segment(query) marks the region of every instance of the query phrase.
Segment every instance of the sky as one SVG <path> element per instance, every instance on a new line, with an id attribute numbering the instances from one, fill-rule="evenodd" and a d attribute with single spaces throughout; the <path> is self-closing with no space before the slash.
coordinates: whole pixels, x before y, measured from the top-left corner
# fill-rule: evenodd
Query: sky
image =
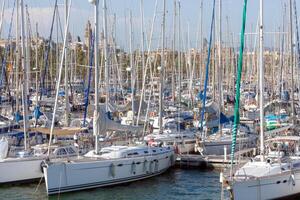
<path id="1" fill-rule="evenodd" d="M 181 27 L 180 31 L 182 38 L 182 48 L 195 48 L 199 45 L 200 25 L 200 16 L 202 12 L 203 30 L 203 38 L 209 38 L 209 29 L 211 21 L 213 0 L 181 0 Z M 129 13 L 132 12 L 134 48 L 139 48 L 141 43 L 141 19 L 140 6 L 141 0 L 107 0 L 108 12 L 108 28 L 111 32 L 113 25 L 113 16 L 116 15 L 116 39 L 119 46 L 126 49 L 129 45 Z M 230 44 L 234 43 L 238 44 L 242 20 L 242 16 L 243 0 L 221 0 L 222 4 L 222 42 Z M 35 33 L 35 24 L 38 23 L 38 30 L 39 34 L 45 37 L 49 37 L 53 10 L 54 0 L 23 0 L 28 7 L 32 31 Z M 264 0 L 264 23 L 266 32 L 272 32 L 282 30 L 282 24 L 285 23 L 285 27 L 288 28 L 288 20 L 283 21 L 284 10 L 284 4 L 287 5 L 286 12 L 287 18 L 289 13 L 289 0 Z M 92 5 L 86 0 L 72 0 L 70 31 L 74 36 L 80 36 L 83 40 L 84 31 L 87 20 L 93 21 L 94 10 Z M 259 12 L 259 0 L 248 0 L 246 31 L 248 33 L 252 33 L 256 32 L 257 21 Z M 166 8 L 166 43 L 170 48 L 173 37 L 174 0 L 166 0 L 167 3 Z M 156 17 L 152 42 L 152 48 L 159 48 L 161 43 L 160 40 L 163 11 L 163 0 L 158 0 L 158 9 L 156 13 Z M 143 0 L 144 18 L 144 27 L 148 40 L 150 33 L 152 20 L 155 10 L 155 4 L 156 0 Z M 7 36 L 10 23 L 12 9 L 14 0 L 6 0 L 4 16 L 4 30 L 3 37 Z M 265 34 L 265 40 L 267 45 L 271 46 L 276 44 L 275 40 L 276 38 L 274 34 Z M 63 27 L 64 5 L 64 0 L 58 0 L 59 6 L 59 12 Z M 254 35 L 247 37 L 246 45 L 253 45 Z M 99 21 L 102 28 L 102 1 L 100 0 L 100 14 Z M 218 8 L 220 0 L 216 0 L 216 12 L 218 20 Z M 300 0 L 296 0 L 299 12 L 300 14 Z M 201 2 L 203 2 L 203 7 L 201 10 Z M 58 39 L 62 40 L 60 34 Z M 178 20 L 176 25 L 178 29 Z M 13 27 L 13 36 L 15 31 Z M 0 0 L 1 4 L 4 0 Z"/>

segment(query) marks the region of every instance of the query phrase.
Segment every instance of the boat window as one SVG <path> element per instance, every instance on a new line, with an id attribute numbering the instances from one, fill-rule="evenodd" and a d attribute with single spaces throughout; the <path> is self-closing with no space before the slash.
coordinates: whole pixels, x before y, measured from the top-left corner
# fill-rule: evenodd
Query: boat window
<path id="1" fill-rule="evenodd" d="M 194 141 L 186 141 L 185 144 L 194 144 L 196 142 Z"/>
<path id="2" fill-rule="evenodd" d="M 156 152 L 156 150 L 152 150 L 152 152 Z"/>
<path id="3" fill-rule="evenodd" d="M 144 151 L 145 154 L 148 154 L 148 151 Z"/>
<path id="4" fill-rule="evenodd" d="M 67 147 L 68 154 L 75 154 L 76 152 L 72 149 L 74 148 L 69 147 L 68 149 Z"/>
<path id="5" fill-rule="evenodd" d="M 139 155 L 138 154 L 138 152 L 134 152 L 132 153 L 128 153 L 127 156 Z"/>
<path id="6" fill-rule="evenodd" d="M 63 149 L 59 149 L 57 153 L 57 155 L 61 156 L 62 155 L 66 155 L 67 154 L 66 150 L 62 148 Z"/>

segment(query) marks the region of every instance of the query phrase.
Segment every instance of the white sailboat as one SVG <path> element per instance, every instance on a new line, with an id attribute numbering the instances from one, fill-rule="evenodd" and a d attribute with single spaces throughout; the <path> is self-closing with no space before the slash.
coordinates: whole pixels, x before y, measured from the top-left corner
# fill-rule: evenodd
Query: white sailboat
<path id="1" fill-rule="evenodd" d="M 95 46 L 94 50 L 95 56 L 95 111 L 93 129 L 96 140 L 95 145 L 95 150 L 91 151 L 84 156 L 63 161 L 45 161 L 43 168 L 46 185 L 47 193 L 49 195 L 65 192 L 74 191 L 124 183 L 152 177 L 162 173 L 171 167 L 174 163 L 175 156 L 173 148 L 169 147 L 157 147 L 139 146 L 135 147 L 119 146 L 114 146 L 102 148 L 99 152 L 98 147 L 98 134 L 118 129 L 119 130 L 143 131 L 134 127 L 124 126 L 111 121 L 106 115 L 104 109 L 100 109 L 98 101 L 98 57 L 97 53 L 98 39 L 98 12 L 99 0 L 91 0 L 90 2 L 94 4 L 95 10 Z M 106 31 L 106 1 L 104 0 L 103 1 L 104 28 Z M 107 63 L 107 54 L 105 54 L 105 59 Z M 106 100 L 106 104 L 108 104 L 108 97 Z M 106 32 L 104 37 L 107 37 Z"/>
<path id="2" fill-rule="evenodd" d="M 288 197 L 300 193 L 300 154 L 299 150 L 300 138 L 299 136 L 282 136 L 269 140 L 270 144 L 277 144 L 275 145 L 270 145 L 265 159 L 262 162 L 260 156 L 247 163 L 235 172 L 233 178 L 226 181 L 224 185 L 228 185 L 228 188 L 232 196 L 235 200 L 244 199 L 242 200 L 269 199 L 274 199 Z"/>
<path id="3" fill-rule="evenodd" d="M 48 195 L 92 188 L 119 184 L 144 179 L 158 175 L 166 171 L 169 167 L 173 165 L 175 160 L 173 148 L 167 147 L 168 148 L 160 147 L 138 147 L 116 146 L 102 148 L 98 154 L 91 152 L 83 157 L 74 159 L 69 159 L 68 162 L 51 162 L 47 163 L 43 166 L 46 185 Z"/>
<path id="4" fill-rule="evenodd" d="M 277 136 L 264 142 L 264 124 L 263 101 L 264 81 L 263 70 L 264 72 L 263 47 L 263 0 L 260 0 L 260 57 L 259 55 L 260 63 L 260 121 L 261 119 L 260 128 L 260 154 L 262 155 L 256 157 L 235 171 L 232 167 L 229 177 L 224 179 L 224 183 L 229 190 L 233 199 L 237 200 L 241 199 L 246 200 L 256 200 L 286 198 L 300 193 L 300 155 L 299 148 L 300 136 Z M 290 19 L 291 21 L 292 4 L 290 0 Z M 289 31 L 292 37 L 292 30 Z M 266 145 L 268 148 L 264 149 Z"/>

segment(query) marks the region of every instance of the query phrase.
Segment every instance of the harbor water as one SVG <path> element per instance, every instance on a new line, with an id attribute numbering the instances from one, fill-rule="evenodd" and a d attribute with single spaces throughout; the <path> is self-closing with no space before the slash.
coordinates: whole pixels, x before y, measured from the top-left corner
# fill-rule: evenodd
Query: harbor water
<path id="1" fill-rule="evenodd" d="M 221 186 L 219 182 L 219 171 L 202 171 L 195 169 L 172 169 L 159 176 L 131 183 L 111 187 L 99 188 L 76 192 L 67 193 L 48 197 L 46 195 L 45 184 L 41 183 L 38 188 L 38 183 L 21 185 L 10 187 L 0 187 L 0 199 L 25 199 L 29 200 L 34 199 L 40 200 L 47 199 L 55 199 L 78 200 L 85 199 L 110 200 L 158 200 L 162 199 L 183 200 L 214 200 L 221 199 Z M 229 194 L 225 193 L 225 199 L 228 199 Z"/>

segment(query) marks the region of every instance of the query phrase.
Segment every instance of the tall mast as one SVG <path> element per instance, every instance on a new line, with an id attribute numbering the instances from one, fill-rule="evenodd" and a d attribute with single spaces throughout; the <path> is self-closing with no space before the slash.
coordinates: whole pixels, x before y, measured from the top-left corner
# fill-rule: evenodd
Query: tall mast
<path id="1" fill-rule="evenodd" d="M 1 12 L 1 16 L 0 27 L 0 39 L 1 37 L 3 26 L 4 16 L 4 12 L 5 4 L 6 0 L 3 0 Z"/>
<path id="2" fill-rule="evenodd" d="M 20 0 L 17 0 L 16 5 L 17 9 L 16 10 L 16 65 L 16 72 L 15 76 L 16 80 L 15 82 L 16 84 L 15 88 L 16 92 L 15 96 L 16 100 L 16 111 L 19 112 L 19 76 L 19 66 L 20 52 L 19 35 L 19 16 Z"/>
<path id="3" fill-rule="evenodd" d="M 70 112 L 69 97 L 68 80 L 68 47 L 69 35 L 67 31 L 66 45 L 65 48 L 65 82 L 64 80 L 65 86 L 64 84 L 65 90 L 65 125 L 68 126 L 69 126 L 70 122 L 70 116 L 69 118 Z M 65 29 L 66 31 L 68 27 L 67 23 L 69 10 L 68 11 L 69 0 L 65 0 Z"/>
<path id="4" fill-rule="evenodd" d="M 129 46 L 130 50 L 130 61 L 131 77 L 131 97 L 132 113 L 132 126 L 134 123 L 135 117 L 134 103 L 135 97 L 134 93 L 135 87 L 135 70 L 133 62 L 133 49 L 132 45 L 133 41 L 132 18 L 132 13 L 130 10 L 130 42 Z"/>
<path id="5" fill-rule="evenodd" d="M 141 0 L 140 6 L 141 18 L 141 48 L 142 54 L 141 52 L 142 62 L 142 74 L 146 73 L 145 72 L 145 59 L 144 48 L 145 40 L 144 25 L 144 7 L 143 0 Z M 142 77 L 144 78 L 143 74 Z M 144 81 L 143 78 L 142 81 Z M 136 84 L 139 85 L 139 83 Z"/>
<path id="6" fill-rule="evenodd" d="M 89 0 L 90 2 L 94 4 L 94 29 L 95 33 L 94 46 L 94 55 L 95 75 L 95 100 L 94 104 L 95 108 L 94 107 L 93 126 L 93 134 L 95 137 L 95 153 L 97 154 L 99 150 L 98 142 L 99 128 L 98 120 L 99 116 L 99 68 L 98 55 L 99 35 L 99 28 L 98 24 L 99 14 L 98 8 L 99 10 L 99 0 Z"/>
<path id="7" fill-rule="evenodd" d="M 260 17 L 259 40 L 260 45 L 259 58 L 259 69 L 260 71 L 259 76 L 260 100 L 260 149 L 261 159 L 263 162 L 264 158 L 264 112 L 263 107 L 264 99 L 264 60 L 263 55 L 264 47 L 263 49 L 264 41 L 264 36 L 263 27 L 264 23 L 263 18 L 263 0 L 260 0 Z"/>
<path id="8" fill-rule="evenodd" d="M 182 74 L 181 65 L 181 5 L 180 0 L 178 2 L 178 72 L 179 70 L 178 74 L 179 78 L 178 76 L 178 102 L 179 110 L 181 107 L 181 78 Z"/>
<path id="9" fill-rule="evenodd" d="M 61 80 L 63 67 L 65 55 L 66 45 L 67 43 L 68 31 L 70 16 L 70 12 L 68 12 L 67 17 L 66 29 L 64 30 L 63 47 L 60 62 L 58 78 L 56 82 L 56 93 L 55 97 L 53 113 L 52 118 L 50 132 L 50 136 L 48 146 L 48 157 L 50 153 L 51 141 L 52 143 L 53 134 L 55 123 L 55 119 L 57 108 L 59 91 Z M 72 1 L 73 0 L 70 0 L 69 7 L 68 9 L 71 9 Z"/>
<path id="10" fill-rule="evenodd" d="M 164 0 L 163 3 L 163 15 L 162 32 L 162 47 L 161 60 L 160 77 L 160 87 L 159 104 L 159 133 L 162 133 L 163 131 L 162 116 L 163 118 L 163 101 L 164 83 L 164 79 L 165 61 L 164 55 L 165 53 L 165 22 L 166 4 L 166 0 Z"/>
<path id="11" fill-rule="evenodd" d="M 39 38 L 38 29 L 38 23 L 36 23 L 36 37 L 35 52 L 35 65 L 36 81 L 36 106 L 38 106 L 38 90 L 39 92 L 38 85 L 38 36 Z"/>
<path id="12" fill-rule="evenodd" d="M 31 57 L 31 51 L 30 44 L 31 46 L 30 29 L 30 22 L 28 10 L 27 5 L 26 6 L 26 11 L 27 15 L 25 22 L 26 40 L 26 65 L 27 67 L 25 72 L 26 74 L 26 78 L 27 90 L 27 94 L 29 94 L 29 87 L 31 79 L 30 61 Z"/>
<path id="13" fill-rule="evenodd" d="M 176 0 L 174 0 L 174 7 L 173 24 L 173 48 L 172 65 L 172 102 L 175 103 L 175 70 L 176 66 L 175 55 L 176 35 L 176 19 L 177 11 Z"/>
<path id="14" fill-rule="evenodd" d="M 219 39 L 218 52 L 219 55 L 218 60 L 218 80 L 219 98 L 219 131 L 221 135 L 222 133 L 221 116 L 222 109 L 223 105 L 222 90 L 222 54 L 222 33 L 221 35 L 222 29 L 222 25 L 221 21 L 222 17 L 222 0 L 219 0 L 219 26 L 218 41 Z"/>
<path id="15" fill-rule="evenodd" d="M 108 65 L 109 59 L 107 43 L 108 34 L 107 27 L 107 9 L 106 0 L 103 0 L 103 22 L 104 28 L 103 26 L 104 32 L 104 57 L 105 75 L 105 79 L 106 97 L 106 111 L 108 111 L 109 95 L 109 67 Z"/>
<path id="16" fill-rule="evenodd" d="M 291 55 L 290 59 L 291 71 L 291 108 L 292 116 L 291 114 L 292 119 L 292 123 L 294 126 L 295 121 L 294 117 L 295 112 L 294 103 L 294 69 L 294 55 L 293 38 L 293 22 L 292 17 L 293 13 L 292 8 L 292 0 L 289 0 L 289 7 L 290 27 L 290 49 Z"/>
<path id="17" fill-rule="evenodd" d="M 200 18 L 201 16 L 200 23 L 200 60 L 199 75 L 199 88 L 201 88 L 201 80 L 202 76 L 201 76 L 203 69 L 203 62 L 204 64 L 203 59 L 203 0 L 201 0 L 201 11 Z"/>
<path id="18" fill-rule="evenodd" d="M 24 131 L 24 146 L 26 151 L 27 149 L 27 134 L 28 128 L 27 115 L 28 109 L 27 100 L 28 94 L 27 96 L 28 86 L 28 80 L 26 80 L 27 76 L 25 75 L 23 78 L 22 96 L 23 104 L 23 113 Z M 25 39 L 25 28 L 24 9 L 24 5 L 23 0 L 20 0 L 21 12 L 21 38 L 22 44 L 21 42 L 22 48 L 21 46 L 22 54 L 21 58 L 22 62 L 23 72 L 26 73 L 29 66 L 26 64 L 28 64 L 25 59 L 26 58 Z"/>

